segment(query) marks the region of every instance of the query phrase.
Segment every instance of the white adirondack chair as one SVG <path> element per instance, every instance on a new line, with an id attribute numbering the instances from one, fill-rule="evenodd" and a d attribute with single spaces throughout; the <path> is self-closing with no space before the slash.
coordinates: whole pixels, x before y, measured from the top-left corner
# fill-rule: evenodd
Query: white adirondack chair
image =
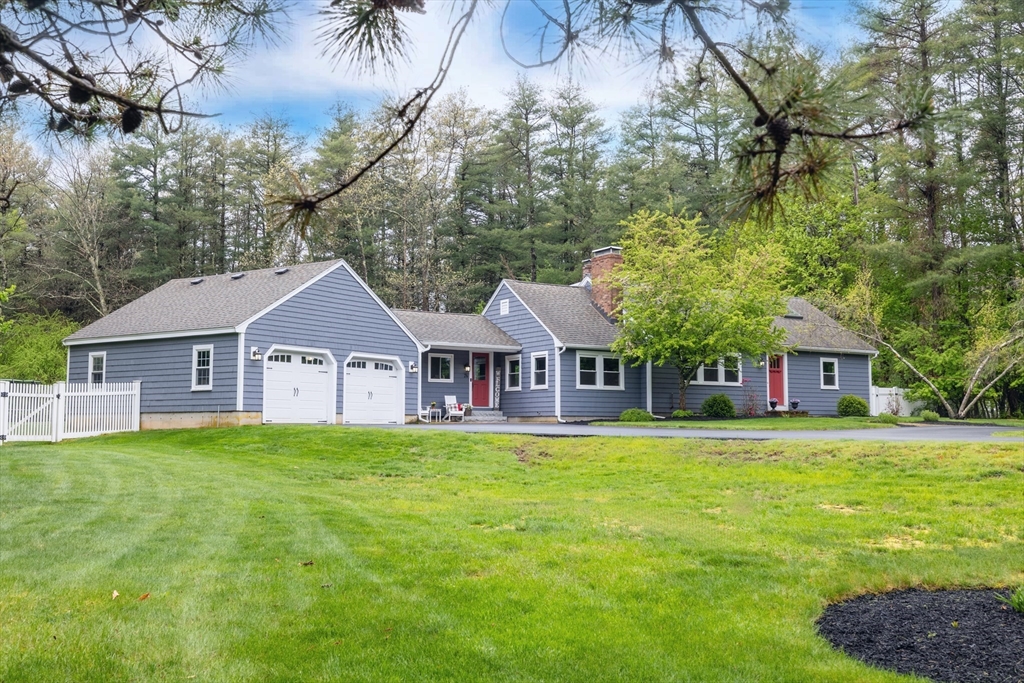
<path id="1" fill-rule="evenodd" d="M 464 410 L 458 408 L 458 404 L 456 396 L 452 395 L 446 395 L 445 400 L 446 414 L 445 419 L 451 422 L 453 417 L 458 417 L 460 421 L 464 421 Z"/>

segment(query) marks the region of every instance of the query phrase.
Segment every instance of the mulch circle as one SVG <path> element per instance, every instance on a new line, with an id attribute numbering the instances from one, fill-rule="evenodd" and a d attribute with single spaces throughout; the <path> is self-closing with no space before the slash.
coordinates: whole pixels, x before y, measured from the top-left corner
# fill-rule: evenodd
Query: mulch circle
<path id="1" fill-rule="evenodd" d="M 906 674 L 913 674 L 948 683 L 1024 683 L 1024 616 L 997 599 L 997 595 L 1008 596 L 1009 592 L 986 589 L 968 589 L 933 591 L 910 589 L 875 595 L 865 595 L 827 607 L 817 624 L 820 635 L 847 654 L 871 665 Z"/>

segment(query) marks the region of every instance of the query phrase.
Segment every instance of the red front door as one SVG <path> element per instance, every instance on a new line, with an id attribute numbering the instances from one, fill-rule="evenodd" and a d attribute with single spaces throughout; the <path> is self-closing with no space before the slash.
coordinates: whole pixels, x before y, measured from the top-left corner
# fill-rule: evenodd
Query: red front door
<path id="1" fill-rule="evenodd" d="M 784 361 L 782 355 L 776 355 L 769 358 L 769 380 L 768 384 L 769 394 L 768 399 L 774 398 L 778 400 L 778 405 L 784 408 L 786 404 L 784 376 L 783 371 Z"/>
<path id="2" fill-rule="evenodd" d="M 471 404 L 475 407 L 488 407 L 490 395 L 490 377 L 489 354 L 472 353 L 472 381 Z"/>

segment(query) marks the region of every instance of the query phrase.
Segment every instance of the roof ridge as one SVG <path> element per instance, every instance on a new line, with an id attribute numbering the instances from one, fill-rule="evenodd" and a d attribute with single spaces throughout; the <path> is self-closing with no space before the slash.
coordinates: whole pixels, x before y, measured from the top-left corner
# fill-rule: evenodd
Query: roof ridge
<path id="1" fill-rule="evenodd" d="M 285 265 L 272 266 L 264 268 L 258 268 L 250 270 L 230 271 L 223 273 L 203 274 L 180 277 L 171 279 L 166 281 L 156 288 L 175 282 L 188 281 L 200 278 L 229 277 L 240 273 L 249 274 L 279 270 L 283 268 L 289 269 L 316 265 L 333 264 L 345 260 L 340 258 L 321 261 L 310 261 L 293 264 Z"/>
<path id="2" fill-rule="evenodd" d="M 407 309 L 393 308 L 394 311 L 399 312 L 406 312 L 423 314 L 440 315 L 462 316 L 469 317 L 477 317 L 486 319 L 482 313 L 465 313 L 441 311 L 425 311 L 414 309 Z"/>
<path id="3" fill-rule="evenodd" d="M 528 281 L 513 279 L 506 278 L 506 281 L 516 283 L 531 285 L 536 285 L 550 287 L 573 288 L 573 285 L 569 284 L 545 283 L 532 281 Z"/>

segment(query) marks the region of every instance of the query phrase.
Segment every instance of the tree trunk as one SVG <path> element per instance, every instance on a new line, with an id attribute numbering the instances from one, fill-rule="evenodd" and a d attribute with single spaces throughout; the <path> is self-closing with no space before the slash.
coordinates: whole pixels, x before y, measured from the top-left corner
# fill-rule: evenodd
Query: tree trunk
<path id="1" fill-rule="evenodd" d="M 679 394 L 679 410 L 686 410 L 686 395 L 689 385 L 695 376 L 696 368 L 690 367 L 677 366 L 678 374 L 679 378 L 678 382 Z"/>

